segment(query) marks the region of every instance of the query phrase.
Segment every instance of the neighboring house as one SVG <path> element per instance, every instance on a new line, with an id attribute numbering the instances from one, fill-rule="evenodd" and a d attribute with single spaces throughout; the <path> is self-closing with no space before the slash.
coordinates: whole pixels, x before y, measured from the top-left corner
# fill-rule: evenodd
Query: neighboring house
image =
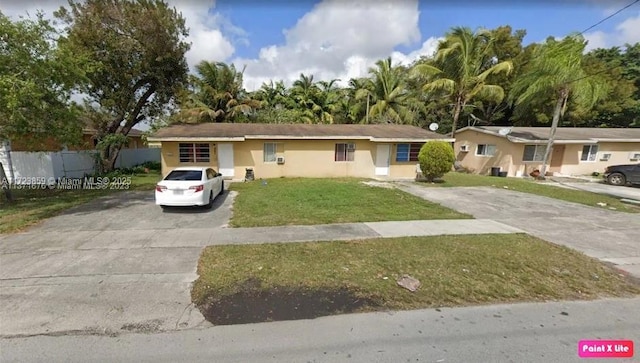
<path id="1" fill-rule="evenodd" d="M 161 146 L 162 171 L 164 176 L 175 167 L 193 165 L 214 167 L 228 179 L 243 180 L 247 169 L 252 167 L 256 178 L 299 177 L 350 177 L 408 179 L 415 178 L 418 153 L 424 143 L 433 140 L 454 141 L 443 136 L 415 126 L 388 124 L 363 125 L 345 124 L 257 124 L 204 123 L 174 125 L 160 130 L 148 137 L 149 146 Z"/>
<path id="2" fill-rule="evenodd" d="M 52 140 L 45 141 L 43 146 L 41 141 L 36 143 L 27 139 L 23 139 L 19 140 L 11 140 L 11 147 L 12 151 L 58 151 L 64 149 L 64 146 L 59 144 Z M 67 146 L 67 150 L 73 151 L 90 150 L 95 150 L 97 143 L 96 136 L 97 130 L 91 127 L 87 127 L 82 129 L 82 139 L 78 145 L 71 145 Z M 142 141 L 143 131 L 135 129 L 131 129 L 128 135 L 128 144 L 123 147 L 123 149 L 130 149 L 147 148 L 147 145 Z"/>
<path id="3" fill-rule="evenodd" d="M 476 126 L 463 128 L 456 132 L 455 150 L 457 161 L 463 166 L 476 173 L 489 174 L 492 167 L 500 167 L 502 171 L 508 172 L 508 176 L 524 176 L 541 167 L 549 136 L 550 127 L 500 127 Z M 632 163 L 640 162 L 640 128 L 579 128 L 559 127 L 556 132 L 554 144 L 548 165 L 547 171 L 556 175 L 587 175 L 597 172 L 602 173 L 608 165 Z"/>

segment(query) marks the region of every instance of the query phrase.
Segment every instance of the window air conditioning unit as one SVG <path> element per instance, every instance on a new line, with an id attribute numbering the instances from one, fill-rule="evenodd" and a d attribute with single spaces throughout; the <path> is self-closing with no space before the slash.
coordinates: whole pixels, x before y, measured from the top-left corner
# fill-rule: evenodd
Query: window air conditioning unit
<path id="1" fill-rule="evenodd" d="M 603 161 L 608 161 L 610 158 L 611 157 L 611 153 L 605 153 L 601 155 L 600 160 Z"/>
<path id="2" fill-rule="evenodd" d="M 629 157 L 631 161 L 639 161 L 640 159 L 640 152 L 633 152 L 631 153 L 630 153 Z"/>
<path id="3" fill-rule="evenodd" d="M 351 143 L 347 144 L 347 150 L 350 151 L 354 151 L 355 149 L 355 145 L 354 143 Z"/>
<path id="4" fill-rule="evenodd" d="M 284 164 L 285 162 L 285 158 L 282 156 L 280 156 L 276 158 L 277 165 L 278 164 Z"/>
<path id="5" fill-rule="evenodd" d="M 460 147 L 460 151 L 463 152 L 468 152 L 469 150 L 469 145 L 464 144 L 466 145 L 461 145 Z"/>

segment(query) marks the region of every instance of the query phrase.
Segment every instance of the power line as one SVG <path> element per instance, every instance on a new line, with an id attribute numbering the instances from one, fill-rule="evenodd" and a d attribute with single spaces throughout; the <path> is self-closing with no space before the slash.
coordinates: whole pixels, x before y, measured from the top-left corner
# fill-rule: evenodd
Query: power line
<path id="1" fill-rule="evenodd" d="M 635 0 L 635 1 L 618 10 L 610 15 L 604 18 L 598 22 L 592 25 L 581 32 L 579 34 L 583 34 L 599 25 L 623 11 L 637 3 L 640 2 L 640 0 Z"/>

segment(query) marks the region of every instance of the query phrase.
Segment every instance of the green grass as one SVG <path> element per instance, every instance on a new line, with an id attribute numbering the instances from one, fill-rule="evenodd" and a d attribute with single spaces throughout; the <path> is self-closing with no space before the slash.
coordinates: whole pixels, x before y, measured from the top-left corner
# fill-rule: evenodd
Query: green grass
<path id="1" fill-rule="evenodd" d="M 443 177 L 442 181 L 433 183 L 421 182 L 416 183 L 419 185 L 431 187 L 464 187 L 487 186 L 499 188 L 507 188 L 512 190 L 544 196 L 561 200 L 607 209 L 611 207 L 618 211 L 633 213 L 640 213 L 640 208 L 633 205 L 622 203 L 616 198 L 591 192 L 565 188 L 551 185 L 550 182 L 516 178 L 504 178 L 464 173 L 450 172 Z M 606 203 L 607 206 L 601 207 L 596 203 Z"/>
<path id="2" fill-rule="evenodd" d="M 525 234 L 477 235 L 422 237 L 359 240 L 344 242 L 285 243 L 279 244 L 212 246 L 203 250 L 197 269 L 199 276 L 192 290 L 192 301 L 200 306 L 214 299 L 232 295 L 246 288 L 245 281 L 254 281 L 250 296 L 260 291 L 274 290 L 328 290 L 347 289 L 360 298 L 375 302 L 363 310 L 392 309 L 411 309 L 444 306 L 454 306 L 508 302 L 576 299 L 591 299 L 608 296 L 628 296 L 640 293 L 640 289 L 609 267 L 576 251 L 549 243 Z M 421 281 L 422 286 L 413 293 L 397 286 L 396 279 L 407 273 Z"/>
<path id="3" fill-rule="evenodd" d="M 112 189 L 93 190 L 73 189 L 12 189 L 14 201 L 8 204 L 4 198 L 4 194 L 0 192 L 0 233 L 18 232 L 42 220 L 56 215 L 67 209 L 93 200 L 98 197 L 125 190 L 153 190 L 154 186 L 160 178 L 160 173 L 152 172 L 148 174 L 124 175 L 116 178 L 127 184 L 129 176 L 131 181 L 128 188 L 124 190 L 125 184 L 111 184 Z"/>
<path id="4" fill-rule="evenodd" d="M 302 225 L 336 223 L 387 221 L 431 219 L 458 219 L 471 217 L 414 196 L 399 190 L 368 186 L 357 179 L 310 179 L 300 178 L 288 179 L 268 179 L 265 186 L 260 180 L 247 183 L 233 183 L 231 189 L 240 192 L 234 201 L 231 225 L 237 227 L 273 226 L 282 225 Z"/>

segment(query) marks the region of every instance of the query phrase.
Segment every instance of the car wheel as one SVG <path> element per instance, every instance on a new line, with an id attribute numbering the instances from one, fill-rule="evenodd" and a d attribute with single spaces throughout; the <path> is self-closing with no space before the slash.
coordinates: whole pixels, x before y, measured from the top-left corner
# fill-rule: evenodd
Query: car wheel
<path id="1" fill-rule="evenodd" d="M 214 200 L 214 196 L 212 190 L 209 195 L 209 201 L 207 205 L 206 206 L 207 209 L 211 209 L 213 206 Z"/>
<path id="2" fill-rule="evenodd" d="M 620 173 L 614 173 L 610 175 L 609 175 L 607 179 L 608 183 L 612 185 L 616 185 L 618 186 L 627 184 L 626 183 L 626 179 L 624 175 Z"/>

